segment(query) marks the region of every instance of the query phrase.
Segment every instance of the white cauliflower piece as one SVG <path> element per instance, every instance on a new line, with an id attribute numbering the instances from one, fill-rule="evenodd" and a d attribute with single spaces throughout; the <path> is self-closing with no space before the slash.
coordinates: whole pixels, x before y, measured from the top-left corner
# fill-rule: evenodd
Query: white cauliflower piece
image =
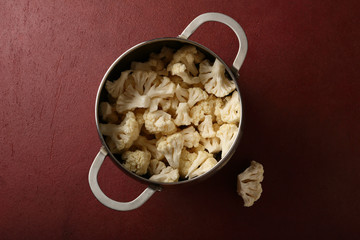
<path id="1" fill-rule="evenodd" d="M 190 108 L 194 106 L 197 102 L 199 102 L 208 98 L 208 94 L 200 88 L 196 87 L 192 88 L 189 88 L 188 91 L 189 93 L 188 104 Z"/>
<path id="2" fill-rule="evenodd" d="M 143 136 L 139 136 L 134 142 L 133 145 L 145 151 L 145 150 L 151 153 L 152 158 L 158 160 L 160 160 L 164 158 L 164 155 L 157 150 L 156 145 L 157 140 L 155 139 L 148 140 L 147 138 Z"/>
<path id="3" fill-rule="evenodd" d="M 151 155 L 150 153 L 146 151 L 137 150 L 135 151 L 127 151 L 122 154 L 122 158 L 125 162 L 123 165 L 126 169 L 138 175 L 143 175 L 147 173 L 147 170 L 150 163 Z"/>
<path id="4" fill-rule="evenodd" d="M 187 102 L 189 98 L 189 94 L 188 90 L 180 86 L 180 84 L 177 84 L 175 91 L 175 95 L 178 100 L 180 101 L 178 102 Z"/>
<path id="5" fill-rule="evenodd" d="M 189 108 L 187 103 L 179 103 L 178 107 L 176 110 L 176 117 L 174 121 L 174 123 L 178 126 L 186 126 L 191 124 L 192 120 L 189 114 L 190 109 Z"/>
<path id="6" fill-rule="evenodd" d="M 100 115 L 104 121 L 108 122 L 109 123 L 114 123 L 118 121 L 118 116 L 115 111 L 114 107 L 113 107 L 107 102 L 101 102 L 99 106 L 99 111 Z"/>
<path id="7" fill-rule="evenodd" d="M 218 97 L 223 97 L 227 95 L 232 92 L 236 88 L 234 82 L 229 80 L 225 75 L 225 67 L 217 58 L 211 68 L 209 66 L 209 62 L 206 60 L 201 63 L 200 64 L 200 72 L 199 77 L 201 81 L 202 84 L 204 84 L 205 90 L 209 93 L 211 93 Z"/>
<path id="8" fill-rule="evenodd" d="M 174 50 L 165 46 L 161 49 L 160 53 L 151 53 L 149 58 L 156 59 L 163 61 L 164 65 L 166 65 L 170 62 L 173 57 Z"/>
<path id="9" fill-rule="evenodd" d="M 151 100 L 149 108 L 149 112 L 153 112 L 158 110 L 160 102 L 164 100 L 160 97 L 157 97 L 152 99 Z"/>
<path id="10" fill-rule="evenodd" d="M 215 137 L 211 138 L 201 138 L 201 140 L 200 141 L 205 148 L 209 153 L 217 153 L 221 151 L 220 139 L 218 137 Z"/>
<path id="11" fill-rule="evenodd" d="M 117 98 L 124 92 L 125 88 L 125 81 L 127 81 L 129 77 L 129 74 L 133 71 L 131 70 L 126 70 L 128 71 L 123 71 L 118 79 L 113 82 L 109 81 L 106 81 L 105 86 L 105 88 L 112 97 L 116 99 Z"/>
<path id="12" fill-rule="evenodd" d="M 195 46 L 185 46 L 176 51 L 176 52 L 173 56 L 173 58 L 171 62 L 170 62 L 168 66 L 168 71 L 170 71 L 169 69 L 171 69 L 173 65 L 177 63 L 181 63 L 185 65 L 187 70 L 193 75 L 191 76 L 197 76 L 198 74 L 198 70 L 195 64 L 200 62 L 203 58 L 204 56 L 202 53 L 197 50 Z"/>
<path id="13" fill-rule="evenodd" d="M 224 124 L 220 126 L 220 127 L 216 134 L 216 135 L 220 140 L 220 144 L 222 149 L 222 153 L 221 157 L 224 158 L 227 153 L 230 149 L 234 142 L 237 136 L 238 132 L 238 127 L 234 124 Z"/>
<path id="14" fill-rule="evenodd" d="M 150 112 L 146 111 L 144 114 L 145 127 L 147 131 L 154 134 L 157 133 L 161 133 L 167 135 L 174 133 L 177 129 L 176 126 L 171 117 L 171 115 L 161 110 L 156 110 L 158 111 Z"/>
<path id="15" fill-rule="evenodd" d="M 162 170 L 166 168 L 166 167 L 165 163 L 156 159 L 152 159 L 150 162 L 148 169 L 148 170 L 151 176 L 152 175 L 160 174 Z"/>
<path id="16" fill-rule="evenodd" d="M 188 84 L 196 84 L 200 82 L 200 78 L 198 77 L 193 77 L 186 71 L 186 67 L 185 64 L 179 63 L 175 63 L 171 68 L 170 70 L 172 75 L 176 75 L 182 78 L 183 81 Z"/>
<path id="17" fill-rule="evenodd" d="M 160 84 L 154 84 L 145 94 L 151 98 L 158 97 L 165 98 L 169 97 L 173 97 L 175 93 L 175 89 L 176 87 L 174 83 L 167 77 L 164 76 Z"/>
<path id="18" fill-rule="evenodd" d="M 198 150 L 196 159 L 194 160 L 189 168 L 188 172 L 185 177 L 187 178 L 188 177 L 204 162 L 208 159 L 213 157 L 213 155 L 208 153 L 204 151 L 199 151 Z"/>
<path id="19" fill-rule="evenodd" d="M 170 166 L 174 168 L 179 168 L 179 163 L 181 152 L 183 148 L 184 144 L 184 139 L 181 133 L 176 133 L 169 136 L 160 138 L 157 143 L 156 146 L 157 146 L 157 150 L 164 155 Z"/>
<path id="20" fill-rule="evenodd" d="M 223 124 L 224 122 L 222 121 L 221 114 L 221 109 L 223 108 L 224 104 L 223 99 L 221 98 L 216 97 L 213 95 L 211 95 L 208 99 L 209 104 L 211 105 L 212 113 L 213 116 L 216 123 L 217 122 L 219 124 Z"/>
<path id="21" fill-rule="evenodd" d="M 205 100 L 198 103 L 190 109 L 190 116 L 192 119 L 194 125 L 197 126 L 200 124 L 198 123 L 202 121 L 205 119 L 205 115 L 209 115 L 213 113 L 212 108 L 213 110 L 212 106 L 209 101 Z"/>
<path id="22" fill-rule="evenodd" d="M 129 85 L 126 89 L 124 93 L 119 96 L 116 103 L 116 111 L 120 113 L 127 112 L 125 111 L 133 110 L 136 108 L 148 108 L 150 104 L 150 98 L 145 95 L 141 95 L 137 90 L 136 91 L 132 85 Z"/>
<path id="23" fill-rule="evenodd" d="M 201 138 L 200 133 L 195 130 L 196 129 L 192 126 L 186 128 L 179 132 L 183 135 L 184 141 L 184 146 L 188 148 L 198 147 L 199 146 L 199 142 Z"/>
<path id="24" fill-rule="evenodd" d="M 198 129 L 200 133 L 200 135 L 204 138 L 212 138 L 216 136 L 216 133 L 213 128 L 212 117 L 212 115 L 205 115 L 204 121 L 200 124 L 199 123 Z"/>
<path id="25" fill-rule="evenodd" d="M 169 166 L 163 169 L 162 169 L 160 173 L 155 175 L 152 175 L 149 180 L 157 182 L 177 182 L 179 178 L 179 170 L 173 168 Z"/>
<path id="26" fill-rule="evenodd" d="M 135 89 L 140 95 L 144 95 L 148 92 L 152 85 L 152 84 L 157 77 L 157 75 L 155 72 L 151 71 L 147 71 L 135 70 L 137 71 L 133 71 L 132 75 Z"/>
<path id="27" fill-rule="evenodd" d="M 189 169 L 194 161 L 197 157 L 197 153 L 192 153 L 188 151 L 185 149 L 183 149 L 181 153 L 180 160 L 179 169 L 179 173 L 181 178 L 185 178 L 189 171 Z"/>
<path id="28" fill-rule="evenodd" d="M 137 121 L 133 112 L 128 112 L 125 117 L 123 121 L 119 125 L 113 124 L 99 124 L 99 129 L 100 131 L 103 135 L 111 137 L 112 141 L 114 142 L 116 146 L 119 151 L 130 148 L 135 140 L 139 137 L 140 130 L 139 125 Z"/>
<path id="29" fill-rule="evenodd" d="M 189 179 L 191 179 L 195 177 L 199 176 L 209 171 L 214 167 L 215 167 L 217 163 L 216 159 L 212 158 L 209 158 L 203 162 L 200 166 L 200 167 L 195 170 L 189 174 Z"/>
<path id="30" fill-rule="evenodd" d="M 227 97 L 228 102 L 225 105 L 220 111 L 221 118 L 223 122 L 230 123 L 239 123 L 240 119 L 241 112 L 241 108 L 239 94 L 237 91 L 234 91 L 231 97 Z"/>
<path id="31" fill-rule="evenodd" d="M 252 161 L 250 167 L 248 167 L 245 171 L 238 175 L 237 180 L 237 193 L 243 198 L 244 202 L 244 206 L 249 207 L 253 205 L 255 201 L 257 201 L 260 197 L 262 192 L 262 188 L 261 183 L 263 181 L 264 177 L 263 178 L 264 170 L 262 164 L 255 162 L 257 161 Z"/>

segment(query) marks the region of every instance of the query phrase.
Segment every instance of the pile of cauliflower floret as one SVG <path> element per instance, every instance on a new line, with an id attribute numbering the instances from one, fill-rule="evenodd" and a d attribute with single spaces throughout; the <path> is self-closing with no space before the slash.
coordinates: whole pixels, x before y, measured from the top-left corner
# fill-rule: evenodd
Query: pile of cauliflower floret
<path id="1" fill-rule="evenodd" d="M 213 64 L 194 46 L 184 46 L 176 51 L 170 48 L 163 47 L 160 53 L 151 53 L 147 62 L 132 62 L 130 70 L 123 71 L 118 79 L 114 81 L 106 81 L 105 88 L 108 93 L 108 101 L 101 102 L 99 110 L 103 121 L 99 125 L 100 131 L 105 137 L 106 142 L 112 153 L 121 155 L 124 167 L 135 174 L 146 177 L 153 181 L 162 182 L 174 182 L 194 178 L 207 172 L 217 164 L 217 159 L 224 157 L 231 147 L 237 135 L 241 111 L 239 96 L 233 81 L 229 80 L 225 73 L 225 67 L 217 58 Z"/>

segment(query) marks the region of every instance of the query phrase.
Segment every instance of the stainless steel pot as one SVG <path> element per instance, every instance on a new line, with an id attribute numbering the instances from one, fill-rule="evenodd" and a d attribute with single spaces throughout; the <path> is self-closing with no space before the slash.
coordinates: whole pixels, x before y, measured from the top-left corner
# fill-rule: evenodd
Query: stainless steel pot
<path id="1" fill-rule="evenodd" d="M 242 117 L 242 112 L 239 127 L 239 131 L 236 139 L 233 145 L 225 157 L 221 159 L 215 167 L 206 173 L 193 179 L 181 181 L 173 183 L 158 183 L 137 175 L 125 169 L 121 164 L 120 160 L 115 157 L 110 151 L 105 141 L 103 136 L 99 130 L 99 125 L 100 119 L 98 110 L 100 102 L 105 99 L 106 95 L 104 88 L 106 80 L 114 80 L 118 78 L 121 72 L 130 69 L 130 65 L 132 61 L 146 61 L 151 52 L 159 52 L 162 47 L 166 46 L 171 48 L 178 49 L 186 44 L 196 46 L 201 52 L 205 54 L 206 58 L 213 61 L 217 58 L 225 65 L 227 73 L 235 83 L 237 90 L 240 96 L 239 88 L 237 82 L 238 72 L 245 58 L 247 51 L 247 38 L 241 26 L 233 19 L 221 13 L 205 13 L 195 18 L 177 38 L 163 38 L 155 39 L 138 44 L 125 52 L 112 64 L 105 74 L 100 84 L 97 95 L 95 107 L 95 119 L 99 136 L 103 146 L 100 149 L 91 166 L 88 177 L 90 188 L 97 199 L 106 206 L 115 210 L 126 211 L 136 209 L 146 202 L 156 191 L 160 191 L 165 186 L 171 186 L 183 184 L 187 184 L 205 179 L 221 169 L 229 160 L 235 151 L 241 135 Z M 107 155 L 127 174 L 149 186 L 135 199 L 129 202 L 119 202 L 111 199 L 104 194 L 98 185 L 97 176 L 100 168 L 104 160 Z M 200 44 L 188 39 L 199 26 L 208 21 L 214 21 L 222 23 L 230 27 L 236 35 L 239 41 L 239 49 L 232 66 L 228 67 L 214 52 Z"/>

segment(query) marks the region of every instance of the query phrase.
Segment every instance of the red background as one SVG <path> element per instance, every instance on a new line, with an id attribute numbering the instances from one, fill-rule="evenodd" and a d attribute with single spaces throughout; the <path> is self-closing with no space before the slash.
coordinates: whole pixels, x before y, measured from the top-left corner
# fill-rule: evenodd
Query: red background
<path id="1" fill-rule="evenodd" d="M 349 239 L 359 237 L 360 209 L 359 205 L 360 129 L 360 83 L 359 58 L 360 54 L 359 1 L 190 1 L 45 1 L 0 1 L 0 157 L 0 239 L 204 239 L 317 238 Z M 248 55 L 240 71 L 239 84 L 243 100 L 246 123 L 243 137 L 236 154 L 222 170 L 209 179 L 199 184 L 168 189 L 157 193 L 139 209 L 129 212 L 119 212 L 106 208 L 98 202 L 90 191 L 87 178 L 89 168 L 101 145 L 97 133 L 94 118 L 94 106 L 97 89 L 106 70 L 119 55 L 136 44 L 154 38 L 179 35 L 191 20 L 202 13 L 213 11 L 225 13 L 239 22 L 247 34 L 249 45 Z M 229 28 L 219 23 L 207 23 L 198 29 L 190 39 L 201 43 L 220 55 L 230 65 L 238 49 L 237 39 Z M 99 182 L 105 193 L 114 199 L 124 201 L 133 199 L 146 187 L 125 175 L 107 158 L 99 174 Z M 242 200 L 236 193 L 236 176 L 248 166 L 252 159 L 264 164 L 265 172 L 262 197 L 250 208 L 244 208 Z"/>

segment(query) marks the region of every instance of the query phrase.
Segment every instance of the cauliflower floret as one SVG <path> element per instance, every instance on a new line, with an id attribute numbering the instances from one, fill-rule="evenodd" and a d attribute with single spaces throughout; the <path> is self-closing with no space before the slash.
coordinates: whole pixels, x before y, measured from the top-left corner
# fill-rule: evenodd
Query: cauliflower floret
<path id="1" fill-rule="evenodd" d="M 204 162 L 209 158 L 212 158 L 213 156 L 213 155 L 208 153 L 204 151 L 198 151 L 197 153 L 197 157 L 196 157 L 189 168 L 188 172 L 185 177 L 187 178 L 190 175 Z"/>
<path id="2" fill-rule="evenodd" d="M 176 117 L 174 121 L 174 123 L 178 126 L 186 126 L 191 124 L 192 120 L 189 114 L 190 109 L 189 108 L 187 103 L 179 103 L 178 107 L 176 111 Z"/>
<path id="3" fill-rule="evenodd" d="M 118 121 L 118 116 L 115 111 L 114 107 L 113 107 L 107 102 L 101 102 L 99 106 L 99 111 L 101 116 L 103 120 L 110 123 L 114 123 Z"/>
<path id="4" fill-rule="evenodd" d="M 158 110 L 160 102 L 164 100 L 160 97 L 157 97 L 152 99 L 151 100 L 149 108 L 149 112 L 153 112 Z"/>
<path id="5" fill-rule="evenodd" d="M 175 97 L 171 97 L 173 98 L 162 99 L 164 100 L 160 101 L 160 105 L 163 111 L 165 111 L 171 115 L 171 116 L 175 117 L 176 115 L 176 111 L 179 104 L 179 102 L 177 98 Z"/>
<path id="6" fill-rule="evenodd" d="M 163 169 L 162 169 L 160 173 L 152 176 L 150 178 L 151 181 L 162 182 L 177 182 L 179 178 L 179 170 L 173 168 L 169 166 Z"/>
<path id="7" fill-rule="evenodd" d="M 209 158 L 203 162 L 200 166 L 200 167 L 195 170 L 190 174 L 189 175 L 189 179 L 191 179 L 195 177 L 199 176 L 207 172 L 212 169 L 212 168 L 216 166 L 217 162 L 216 159 L 212 158 Z"/>
<path id="8" fill-rule="evenodd" d="M 180 176 L 181 178 L 185 178 L 185 177 L 188 173 L 189 169 L 194 161 L 197 157 L 197 153 L 192 153 L 188 151 L 185 149 L 183 149 L 181 153 L 180 159 L 179 170 Z"/>
<path id="9" fill-rule="evenodd" d="M 198 143 L 200 144 L 196 147 L 195 147 L 188 149 L 188 151 L 194 153 L 198 153 L 200 151 L 205 151 L 205 148 L 202 144 Z"/>
<path id="10" fill-rule="evenodd" d="M 144 120 L 143 116 L 145 111 L 145 109 L 141 108 L 137 108 L 139 109 L 136 109 L 133 111 L 135 115 L 136 121 L 138 122 L 139 126 L 140 130 L 144 124 Z"/>
<path id="11" fill-rule="evenodd" d="M 163 46 L 159 54 L 155 53 L 151 53 L 150 56 L 150 58 L 157 59 L 163 61 L 164 65 L 166 65 L 170 62 L 173 57 L 174 50 L 165 46 Z"/>
<path id="12" fill-rule="evenodd" d="M 239 94 L 237 91 L 234 91 L 231 97 L 227 97 L 226 99 L 228 100 L 224 107 L 220 110 L 221 116 L 222 121 L 228 123 L 238 123 L 240 120 L 241 108 Z"/>
<path id="13" fill-rule="evenodd" d="M 200 65 L 200 72 L 199 77 L 201 81 L 204 85 L 205 89 L 208 93 L 211 93 L 218 97 L 223 97 L 227 95 L 233 91 L 236 87 L 235 88 L 235 83 L 226 78 L 225 73 L 225 66 L 217 59 L 216 59 L 212 67 L 210 69 L 208 60 L 203 61 Z"/>
<path id="14" fill-rule="evenodd" d="M 222 153 L 221 157 L 224 158 L 227 153 L 230 149 L 236 138 L 238 133 L 238 127 L 234 124 L 224 124 L 220 126 L 220 127 L 216 134 L 216 135 L 220 140 L 220 144 L 222 149 Z"/>
<path id="15" fill-rule="evenodd" d="M 132 73 L 132 75 L 134 83 L 135 90 L 141 95 L 145 95 L 149 90 L 151 88 L 152 84 L 157 77 L 157 75 L 156 73 L 152 71 L 147 71 L 137 70 Z"/>
<path id="16" fill-rule="evenodd" d="M 200 137 L 201 139 L 199 132 L 197 132 L 193 126 L 191 126 L 186 128 L 179 132 L 183 135 L 184 139 L 184 146 L 188 148 L 198 147 L 199 145 Z"/>
<path id="17" fill-rule="evenodd" d="M 175 63 L 171 68 L 170 70 L 172 75 L 176 75 L 182 78 L 183 81 L 188 84 L 196 84 L 200 82 L 200 78 L 198 77 L 193 77 L 188 73 L 187 73 L 185 64 L 179 63 Z"/>
<path id="18" fill-rule="evenodd" d="M 189 88 L 188 91 L 189 93 L 188 104 L 190 108 L 194 106 L 197 102 L 199 102 L 208 98 L 208 94 L 200 88 L 195 87 L 193 88 Z"/>
<path id="19" fill-rule="evenodd" d="M 177 129 L 176 126 L 171 117 L 171 115 L 161 110 L 153 111 L 155 112 L 150 112 L 147 110 L 144 114 L 145 128 L 151 133 L 161 133 L 167 135 L 174 133 Z"/>
<path id="20" fill-rule="evenodd" d="M 190 109 L 190 116 L 192 119 L 194 125 L 197 126 L 200 124 L 198 123 L 202 121 L 205 119 L 205 115 L 209 115 L 212 114 L 212 107 L 209 101 L 205 100 L 198 103 Z"/>
<path id="21" fill-rule="evenodd" d="M 123 165 L 126 169 L 138 175 L 143 175 L 147 173 L 147 170 L 150 163 L 151 155 L 150 153 L 146 151 L 137 150 L 135 151 L 127 151 L 122 154 L 122 158 L 125 162 Z"/>
<path id="22" fill-rule="evenodd" d="M 114 142 L 116 146 L 119 151 L 130 148 L 135 140 L 139 137 L 140 128 L 138 123 L 133 112 L 128 112 L 123 120 L 120 125 L 110 124 L 99 124 L 99 129 L 100 131 L 103 135 L 111 137 L 112 141 Z"/>
<path id="23" fill-rule="evenodd" d="M 152 175 L 160 174 L 161 171 L 166 168 L 166 167 L 165 163 L 156 159 L 152 159 L 154 160 L 151 160 L 149 165 L 148 170 L 151 176 Z"/>
<path id="24" fill-rule="evenodd" d="M 187 102 L 189 98 L 189 94 L 188 90 L 180 86 L 180 84 L 177 84 L 177 86 L 175 90 L 175 94 L 177 98 L 179 101 L 180 102 Z"/>
<path id="25" fill-rule="evenodd" d="M 261 183 L 262 182 L 264 177 L 263 178 L 264 170 L 262 164 L 255 162 L 257 161 L 252 161 L 250 167 L 245 170 L 245 171 L 238 175 L 237 180 L 237 193 L 243 198 L 244 202 L 244 206 L 249 207 L 253 205 L 255 201 L 257 201 L 260 197 L 262 192 L 262 188 Z"/>
<path id="26" fill-rule="evenodd" d="M 127 81 L 130 73 L 133 71 L 131 70 L 126 70 L 128 71 L 123 71 L 118 79 L 113 82 L 110 81 L 106 81 L 105 86 L 106 89 L 111 96 L 116 99 L 117 98 L 124 92 L 125 86 L 125 81 Z"/>
<path id="27" fill-rule="evenodd" d="M 184 145 L 184 139 L 181 133 L 176 133 L 169 136 L 160 138 L 158 141 L 156 145 L 157 146 L 157 150 L 164 155 L 170 166 L 174 168 L 178 168 L 179 166 L 180 155 Z"/>
<path id="28" fill-rule="evenodd" d="M 148 96 L 144 95 L 140 95 L 138 91 L 134 89 L 132 85 L 129 85 L 126 89 L 124 93 L 119 96 L 116 103 L 116 111 L 120 113 L 127 112 L 125 111 L 133 110 L 136 108 L 148 108 L 150 104 L 150 99 Z"/>
<path id="29" fill-rule="evenodd" d="M 149 91 L 145 94 L 151 98 L 158 97 L 165 98 L 169 97 L 173 97 L 175 92 L 175 85 L 169 78 L 164 76 L 160 84 L 154 84 L 149 90 Z"/>
<path id="30" fill-rule="evenodd" d="M 197 50 L 195 46 L 185 46 L 176 51 L 176 52 L 173 56 L 173 60 L 169 63 L 168 68 L 168 72 L 170 68 L 171 69 L 174 64 L 179 63 L 183 63 L 186 67 L 186 68 L 192 75 L 193 76 L 197 76 L 198 74 L 198 70 L 195 64 L 200 62 L 203 59 L 204 55 L 200 52 Z"/>
<path id="31" fill-rule="evenodd" d="M 145 151 L 145 150 L 151 153 L 152 158 L 158 160 L 160 160 L 164 158 L 164 155 L 157 150 L 156 145 L 157 140 L 155 139 L 148 140 L 147 138 L 143 136 L 139 136 L 134 142 L 133 145 Z"/>
<path id="32" fill-rule="evenodd" d="M 204 138 L 212 138 L 216 136 L 216 133 L 213 128 L 212 117 L 211 115 L 205 115 L 204 121 L 200 124 L 199 123 L 198 129 L 200 133 L 200 135 Z"/>
<path id="33" fill-rule="evenodd" d="M 222 99 L 223 98 L 219 98 L 213 95 L 211 95 L 208 99 L 209 104 L 211 105 L 213 118 L 218 124 L 223 124 L 223 122 L 221 116 L 221 109 L 223 108 L 224 104 L 224 103 Z"/>
<path id="34" fill-rule="evenodd" d="M 221 151 L 220 139 L 218 137 L 215 137 L 211 138 L 201 138 L 201 140 L 200 141 L 205 148 L 209 153 L 217 153 Z"/>

